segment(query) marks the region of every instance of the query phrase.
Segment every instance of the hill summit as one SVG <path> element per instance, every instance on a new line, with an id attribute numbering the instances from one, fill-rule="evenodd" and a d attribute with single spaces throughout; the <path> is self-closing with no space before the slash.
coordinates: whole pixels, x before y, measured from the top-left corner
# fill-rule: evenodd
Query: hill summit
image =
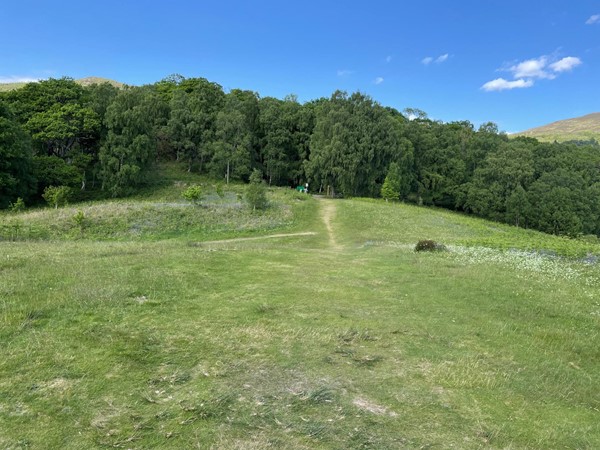
<path id="1" fill-rule="evenodd" d="M 583 141 L 587 141 L 593 139 L 600 141 L 600 112 L 596 112 L 581 117 L 557 121 L 544 126 L 534 128 L 521 132 L 515 134 L 515 136 L 524 136 L 536 138 L 541 141 L 552 142 L 556 141 L 561 142 L 576 140 Z"/>

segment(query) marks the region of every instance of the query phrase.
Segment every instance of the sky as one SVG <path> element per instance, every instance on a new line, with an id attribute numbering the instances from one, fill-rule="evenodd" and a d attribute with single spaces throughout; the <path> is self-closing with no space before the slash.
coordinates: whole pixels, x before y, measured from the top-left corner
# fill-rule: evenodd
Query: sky
<path id="1" fill-rule="evenodd" d="M 386 107 L 422 109 L 433 119 L 446 122 L 468 120 L 476 126 L 492 120 L 505 132 L 516 132 L 555 121 L 600 111 L 600 1 L 554 1 L 499 0 L 439 1 L 287 1 L 128 1 L 5 1 L 0 8 L 0 82 L 66 77 L 100 76 L 135 85 L 152 83 L 174 73 L 189 77 L 203 77 L 222 85 L 226 90 L 236 88 L 255 90 L 262 97 L 296 94 L 301 102 L 331 95 L 336 90 L 364 92 Z"/>

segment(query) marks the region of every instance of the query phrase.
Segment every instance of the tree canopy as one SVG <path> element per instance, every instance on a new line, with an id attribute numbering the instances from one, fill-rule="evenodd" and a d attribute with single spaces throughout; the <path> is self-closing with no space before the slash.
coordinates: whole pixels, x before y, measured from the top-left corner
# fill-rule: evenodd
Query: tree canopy
<path id="1" fill-rule="evenodd" d="M 383 197 L 448 208 L 523 227 L 531 227 L 550 233 L 570 235 L 600 234 L 600 155 L 597 142 L 545 143 L 524 136 L 511 139 L 489 121 L 476 128 L 467 121 L 445 123 L 429 119 L 424 111 L 407 107 L 403 112 L 379 104 L 364 93 L 335 91 L 330 97 L 301 103 L 292 95 L 279 99 L 236 88 L 226 92 L 219 84 L 203 79 L 173 75 L 151 85 L 118 89 L 108 84 L 81 86 L 68 77 L 27 84 L 22 89 L 0 94 L 0 208 L 5 208 L 19 197 L 39 202 L 48 186 L 68 186 L 74 192 L 95 188 L 113 196 L 129 193 L 152 178 L 154 163 L 159 159 L 178 161 L 186 170 L 205 173 L 228 182 L 232 180 L 248 181 L 252 173 L 263 174 L 268 184 L 286 186 L 311 185 L 311 191 L 347 196 Z"/>

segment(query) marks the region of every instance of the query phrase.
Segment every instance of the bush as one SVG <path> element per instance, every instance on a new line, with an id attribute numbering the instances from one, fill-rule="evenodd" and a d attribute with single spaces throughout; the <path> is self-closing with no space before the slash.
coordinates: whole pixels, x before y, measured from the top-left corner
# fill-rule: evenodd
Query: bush
<path id="1" fill-rule="evenodd" d="M 444 251 L 448 249 L 442 243 L 438 243 L 432 240 L 420 240 L 416 245 L 414 250 L 417 252 L 430 251 L 428 252 L 435 251 Z"/>
<path id="2" fill-rule="evenodd" d="M 199 205 L 202 199 L 203 195 L 201 187 L 197 185 L 193 185 L 186 189 L 182 194 L 183 198 L 197 205 Z"/>
<path id="3" fill-rule="evenodd" d="M 18 213 L 24 211 L 26 208 L 24 201 L 20 196 L 15 202 L 10 204 L 9 207 L 12 213 Z"/>
<path id="4" fill-rule="evenodd" d="M 80 209 L 76 214 L 72 216 L 72 219 L 76 226 L 81 230 L 82 234 L 86 224 L 86 219 L 85 214 Z"/>
<path id="5" fill-rule="evenodd" d="M 72 194 L 72 188 L 65 186 L 47 186 L 44 191 L 43 197 L 47 202 L 48 204 L 57 208 L 59 206 L 67 204 L 69 199 Z"/>

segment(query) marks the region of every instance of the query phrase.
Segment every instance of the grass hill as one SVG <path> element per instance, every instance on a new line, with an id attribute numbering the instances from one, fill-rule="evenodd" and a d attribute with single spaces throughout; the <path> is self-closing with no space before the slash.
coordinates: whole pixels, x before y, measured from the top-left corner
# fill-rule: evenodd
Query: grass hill
<path id="1" fill-rule="evenodd" d="M 124 84 L 120 82 L 113 80 L 105 78 L 97 77 L 88 77 L 75 80 L 77 83 L 83 86 L 88 86 L 92 84 L 99 84 L 107 82 L 111 84 L 116 87 L 120 88 L 124 86 Z M 27 83 L 0 83 L 0 92 L 4 92 L 16 89 L 23 87 Z"/>
<path id="2" fill-rule="evenodd" d="M 434 209 L 362 199 L 339 200 L 317 199 L 285 189 L 269 189 L 270 210 L 256 215 L 241 204 L 242 185 L 229 186 L 218 196 L 212 181 L 169 170 L 165 184 L 132 198 L 76 204 L 57 209 L 44 208 L 0 215 L 0 340 L 4 347 L 0 365 L 0 448 L 364 448 L 599 448 L 600 322 L 600 268 L 592 255 L 600 255 L 600 244 L 556 237 Z M 190 183 L 201 183 L 206 196 L 201 206 L 188 205 L 180 194 Z M 446 245 L 447 251 L 415 253 L 415 242 L 428 237 Z M 86 216 L 81 228 L 72 218 L 79 210 Z"/>
<path id="3" fill-rule="evenodd" d="M 534 137 L 541 141 L 554 142 L 554 141 L 563 142 L 573 140 L 580 140 L 585 141 L 593 139 L 600 141 L 600 113 L 593 113 L 581 117 L 559 121 L 543 126 L 527 130 L 513 135 L 514 136 L 523 136 Z"/>

